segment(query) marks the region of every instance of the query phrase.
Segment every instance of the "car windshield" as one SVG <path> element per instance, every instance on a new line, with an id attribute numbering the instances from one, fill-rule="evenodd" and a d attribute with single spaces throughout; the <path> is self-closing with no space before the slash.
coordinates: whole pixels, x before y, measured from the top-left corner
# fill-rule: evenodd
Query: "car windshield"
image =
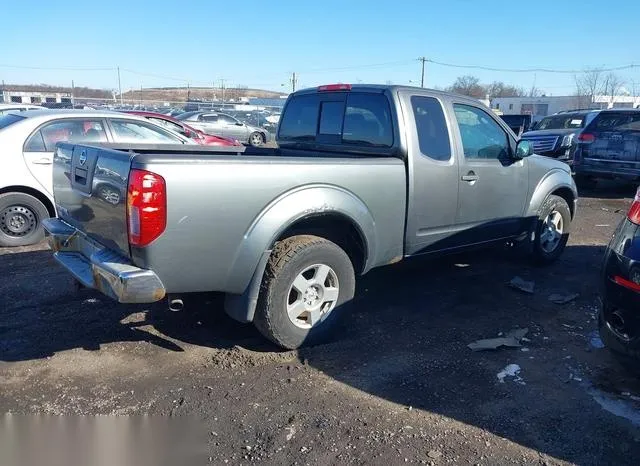
<path id="1" fill-rule="evenodd" d="M 585 115 L 581 114 L 579 115 L 556 115 L 543 118 L 536 126 L 536 130 L 570 129 L 579 128 L 584 127 Z"/>
<path id="2" fill-rule="evenodd" d="M 5 115 L 0 116 L 0 130 L 17 122 L 25 119 L 26 118 L 12 113 L 10 113 Z"/>

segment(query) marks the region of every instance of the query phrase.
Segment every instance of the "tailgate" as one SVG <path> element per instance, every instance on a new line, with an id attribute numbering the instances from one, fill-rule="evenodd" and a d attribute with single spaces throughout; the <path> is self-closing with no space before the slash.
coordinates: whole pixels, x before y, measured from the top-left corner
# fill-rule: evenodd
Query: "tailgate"
<path id="1" fill-rule="evenodd" d="M 132 156 L 127 152 L 81 145 L 59 143 L 54 155 L 53 168 L 53 189 L 58 217 L 108 248 L 129 257 L 126 204 L 128 179 Z"/>

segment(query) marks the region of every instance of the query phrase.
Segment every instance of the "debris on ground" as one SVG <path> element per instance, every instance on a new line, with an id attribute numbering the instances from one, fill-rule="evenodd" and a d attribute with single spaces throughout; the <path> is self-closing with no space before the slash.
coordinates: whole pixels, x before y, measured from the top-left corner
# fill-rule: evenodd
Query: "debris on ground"
<path id="1" fill-rule="evenodd" d="M 518 276 L 516 276 L 507 284 L 511 287 L 530 294 L 534 293 L 535 282 L 525 280 Z"/>
<path id="2" fill-rule="evenodd" d="M 605 346 L 597 330 L 595 330 L 590 333 L 588 337 L 589 337 L 590 344 L 593 348 L 600 349 L 604 348 Z"/>
<path id="3" fill-rule="evenodd" d="M 514 382 L 518 383 L 522 385 L 526 385 L 524 381 L 520 376 L 521 367 L 516 364 L 509 364 L 501 371 L 497 375 L 498 380 L 502 383 L 504 383 L 506 377 L 513 377 Z"/>
<path id="4" fill-rule="evenodd" d="M 428 457 L 432 459 L 436 459 L 441 457 L 442 455 L 442 453 L 440 451 L 436 450 L 430 450 L 427 454 Z"/>
<path id="5" fill-rule="evenodd" d="M 575 300 L 579 297 L 579 293 L 554 293 L 549 296 L 548 300 L 553 303 L 563 305 Z"/>
<path id="6" fill-rule="evenodd" d="M 596 224 L 598 225 L 594 225 L 597 227 L 610 227 L 610 224 Z"/>
<path id="7" fill-rule="evenodd" d="M 495 338 L 477 340 L 467 345 L 470 349 L 474 351 L 493 350 L 503 346 L 510 347 L 521 347 L 521 341 L 528 332 L 528 328 L 517 328 L 519 329 L 514 329 L 507 333 L 503 336 Z"/>

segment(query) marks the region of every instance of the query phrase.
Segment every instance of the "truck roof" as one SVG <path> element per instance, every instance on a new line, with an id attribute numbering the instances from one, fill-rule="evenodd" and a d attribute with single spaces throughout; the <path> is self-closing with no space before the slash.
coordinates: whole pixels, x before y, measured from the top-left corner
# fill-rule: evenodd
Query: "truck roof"
<path id="1" fill-rule="evenodd" d="M 351 91 L 372 92 L 376 92 L 381 93 L 387 91 L 391 92 L 405 90 L 412 92 L 433 96 L 438 95 L 445 97 L 454 97 L 457 99 L 465 99 L 477 103 L 481 100 L 475 98 L 455 93 L 428 88 L 414 87 L 416 86 L 396 85 L 368 84 L 337 84 L 328 86 L 336 86 L 335 92 L 347 92 Z M 323 86 L 319 86 L 319 87 L 307 88 L 299 90 L 291 94 L 293 96 L 298 95 L 320 93 Z M 337 86 L 344 86 L 346 89 L 338 89 Z M 327 93 L 330 89 L 326 89 Z"/>

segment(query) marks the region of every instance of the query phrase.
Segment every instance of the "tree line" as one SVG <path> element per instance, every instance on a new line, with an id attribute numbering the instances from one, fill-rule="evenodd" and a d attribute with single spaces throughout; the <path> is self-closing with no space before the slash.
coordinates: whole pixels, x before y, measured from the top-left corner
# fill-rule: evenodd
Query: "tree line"
<path id="1" fill-rule="evenodd" d="M 529 89 L 507 84 L 501 81 L 494 81 L 488 84 L 482 84 L 477 76 L 465 75 L 457 78 L 453 84 L 444 90 L 480 99 L 500 97 L 538 97 L 544 94 L 534 85 Z M 620 93 L 626 83 L 619 75 L 596 68 L 592 68 L 574 76 L 575 87 L 574 95 L 585 100 L 585 107 L 592 102 L 596 96 L 606 96 L 612 98 Z"/>

